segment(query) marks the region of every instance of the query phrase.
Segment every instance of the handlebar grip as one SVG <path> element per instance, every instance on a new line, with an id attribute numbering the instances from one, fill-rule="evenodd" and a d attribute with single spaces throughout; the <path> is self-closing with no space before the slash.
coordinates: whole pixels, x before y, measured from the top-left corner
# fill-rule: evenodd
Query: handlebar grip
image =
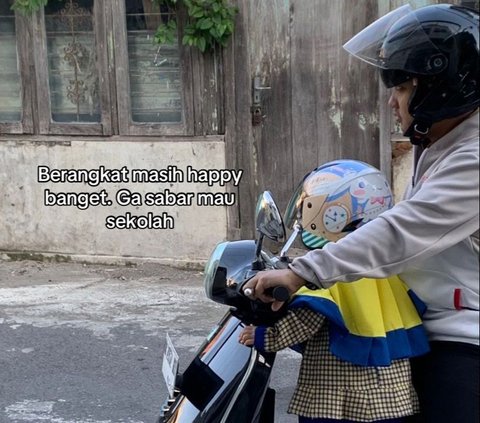
<path id="1" fill-rule="evenodd" d="M 278 287 L 271 288 L 266 290 L 265 293 L 273 298 L 278 301 L 285 302 L 291 297 L 287 288 L 282 286 L 276 286 Z M 252 295 L 254 291 L 250 288 L 246 288 L 243 292 L 248 297 Z"/>
<path id="2" fill-rule="evenodd" d="M 270 289 L 266 291 L 267 294 L 271 296 L 276 300 L 278 301 L 285 302 L 291 297 L 287 288 L 282 286 L 277 286 L 270 290 Z"/>

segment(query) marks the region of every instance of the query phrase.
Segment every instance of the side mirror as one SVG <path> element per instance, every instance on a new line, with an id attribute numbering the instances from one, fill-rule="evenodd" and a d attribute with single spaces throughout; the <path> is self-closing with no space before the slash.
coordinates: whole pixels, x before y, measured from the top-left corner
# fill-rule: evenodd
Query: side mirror
<path id="1" fill-rule="evenodd" d="M 261 234 L 276 242 L 284 242 L 286 233 L 282 218 L 278 208 L 270 192 L 265 190 L 258 198 L 256 209 L 256 229 Z"/>
<path id="2" fill-rule="evenodd" d="M 264 236 L 278 242 L 283 242 L 285 238 L 286 233 L 283 221 L 278 208 L 275 203 L 270 192 L 266 191 L 259 196 L 256 207 L 256 228 L 260 235 L 256 243 L 256 260 L 252 264 L 252 270 L 262 270 L 265 268 L 265 264 L 261 256 L 262 246 Z"/>

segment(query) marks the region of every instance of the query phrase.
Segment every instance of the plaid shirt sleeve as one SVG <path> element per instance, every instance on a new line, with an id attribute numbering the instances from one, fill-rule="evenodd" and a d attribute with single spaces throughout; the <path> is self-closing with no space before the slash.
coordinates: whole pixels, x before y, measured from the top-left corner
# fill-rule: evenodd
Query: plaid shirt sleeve
<path id="1" fill-rule="evenodd" d="M 278 321 L 274 326 L 270 327 L 260 326 L 255 329 L 255 340 L 254 345 L 258 350 L 268 352 L 275 352 L 304 342 L 309 339 L 320 330 L 325 321 L 325 317 L 307 308 L 300 308 L 289 310 L 286 316 Z"/>

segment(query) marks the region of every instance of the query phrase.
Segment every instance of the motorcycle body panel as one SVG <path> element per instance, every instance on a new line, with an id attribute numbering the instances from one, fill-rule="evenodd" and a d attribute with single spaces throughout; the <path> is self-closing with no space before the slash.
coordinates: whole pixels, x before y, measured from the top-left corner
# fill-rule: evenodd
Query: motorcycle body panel
<path id="1" fill-rule="evenodd" d="M 184 373 L 178 388 L 180 392 L 174 399 L 170 399 L 163 407 L 159 422 L 166 423 L 230 423 L 261 422 L 262 408 L 269 406 L 264 401 L 270 378 L 270 374 L 274 359 L 274 354 L 263 355 L 253 348 L 247 347 L 238 342 L 238 336 L 244 324 L 230 312 L 227 313 L 217 327 L 213 330 L 199 350 L 196 356 Z"/>
<path id="2" fill-rule="evenodd" d="M 220 242 L 213 251 L 205 269 L 204 285 L 207 297 L 216 302 L 231 307 L 206 339 L 183 374 L 177 375 L 173 397 L 169 397 L 162 407 L 158 423 L 274 423 L 274 413 L 275 391 L 269 387 L 271 371 L 275 358 L 275 353 L 264 354 L 251 347 L 240 344 L 238 340 L 241 331 L 247 324 L 266 325 L 274 323 L 282 316 L 285 310 L 272 312 L 270 305 L 252 300 L 243 293 L 242 287 L 255 273 L 262 269 L 275 267 L 271 254 L 261 249 L 261 243 L 250 240 Z M 270 219 L 271 213 L 263 213 L 261 221 Z M 263 225 L 267 233 L 271 232 L 269 225 Z M 270 201 L 265 202 L 271 207 Z"/>

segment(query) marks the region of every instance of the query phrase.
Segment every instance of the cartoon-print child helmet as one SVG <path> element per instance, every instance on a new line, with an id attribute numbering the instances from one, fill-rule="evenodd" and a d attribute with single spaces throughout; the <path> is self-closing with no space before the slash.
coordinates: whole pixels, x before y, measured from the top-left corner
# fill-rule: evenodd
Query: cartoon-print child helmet
<path id="1" fill-rule="evenodd" d="M 318 167 L 304 177 L 294 193 L 287 207 L 285 215 L 285 222 L 287 227 L 292 228 L 297 221 L 302 227 L 302 242 L 309 248 L 320 248 L 330 241 L 336 241 L 352 231 L 373 219 L 383 212 L 391 208 L 393 204 L 393 198 L 390 186 L 384 175 L 376 168 L 363 162 L 352 160 L 338 160 L 330 162 Z"/>

